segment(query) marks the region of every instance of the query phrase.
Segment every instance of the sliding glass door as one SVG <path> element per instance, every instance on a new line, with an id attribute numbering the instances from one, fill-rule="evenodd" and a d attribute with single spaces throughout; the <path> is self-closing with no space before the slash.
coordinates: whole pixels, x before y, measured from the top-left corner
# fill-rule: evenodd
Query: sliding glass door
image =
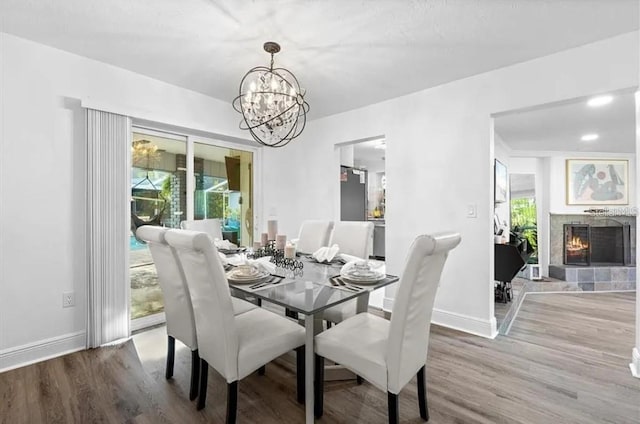
<path id="1" fill-rule="evenodd" d="M 132 157 L 131 184 L 131 218 L 130 247 L 131 317 L 133 329 L 163 321 L 164 302 L 157 278 L 155 268 L 147 245 L 135 237 L 135 229 L 142 225 L 159 225 L 167 227 L 178 228 L 185 211 L 186 199 L 184 194 L 186 178 L 186 137 L 134 128 L 131 150 Z"/>
<path id="2" fill-rule="evenodd" d="M 135 330 L 164 322 L 164 303 L 161 290 L 158 284 L 155 266 L 147 245 L 135 237 L 135 230 L 142 225 L 155 225 L 179 229 L 181 221 L 192 219 L 217 218 L 221 220 L 223 238 L 242 246 L 251 246 L 254 234 L 254 160 L 257 150 L 249 148 L 238 149 L 235 145 L 214 140 L 174 134 L 145 128 L 134 127 L 132 141 L 130 254 L 131 308 L 131 328 Z"/>

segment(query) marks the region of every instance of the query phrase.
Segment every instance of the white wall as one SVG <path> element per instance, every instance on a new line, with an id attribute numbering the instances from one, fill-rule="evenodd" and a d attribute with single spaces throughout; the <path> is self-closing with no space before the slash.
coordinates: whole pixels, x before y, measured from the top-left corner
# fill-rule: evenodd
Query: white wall
<path id="1" fill-rule="evenodd" d="M 550 216 L 549 212 L 550 208 L 550 194 L 547 188 L 550 187 L 551 162 L 551 158 L 547 157 L 543 158 L 539 158 L 537 162 L 537 170 L 536 175 L 540 177 L 536 181 L 536 202 L 538 202 L 537 219 L 538 217 L 538 238 L 539 262 L 541 269 L 541 275 L 548 276 L 548 272 L 550 261 Z"/>
<path id="2" fill-rule="evenodd" d="M 511 168 L 509 174 L 536 174 L 537 170 L 537 158 L 527 157 L 514 157 L 514 152 L 511 152 L 510 163 Z"/>
<path id="3" fill-rule="evenodd" d="M 25 362 L 84 347 L 86 326 L 86 298 L 85 201 L 86 159 L 84 117 L 80 102 L 97 108 L 145 119 L 222 134 L 244 137 L 237 128 L 239 117 L 227 103 L 118 68 L 38 44 L 0 32 L 0 108 L 1 114 L 0 197 L 0 370 Z M 62 292 L 75 291 L 76 307 L 62 309 Z"/>
<path id="4" fill-rule="evenodd" d="M 343 146 L 340 151 L 340 164 L 346 166 L 350 167 L 354 167 L 355 163 L 354 162 L 354 147 L 353 145 L 349 145 L 347 146 Z"/>
<path id="5" fill-rule="evenodd" d="M 450 255 L 436 300 L 434 321 L 490 337 L 496 333 L 493 305 L 493 251 L 492 247 L 493 209 L 493 148 L 490 138 L 491 114 L 638 85 L 638 34 L 634 32 L 530 61 L 311 122 L 301 137 L 285 149 L 267 151 L 264 156 L 266 172 L 264 200 L 267 208 L 287 203 L 277 211 L 287 231 L 293 234 L 303 219 L 314 217 L 337 220 L 339 151 L 334 148 L 337 143 L 383 134 L 387 141 L 386 164 L 387 188 L 387 261 L 389 273 L 400 273 L 411 242 L 417 234 L 449 229 L 462 233 L 463 243 Z M 469 204 L 477 204 L 478 218 L 465 217 Z M 386 306 L 390 307 L 394 289 L 389 289 Z"/>

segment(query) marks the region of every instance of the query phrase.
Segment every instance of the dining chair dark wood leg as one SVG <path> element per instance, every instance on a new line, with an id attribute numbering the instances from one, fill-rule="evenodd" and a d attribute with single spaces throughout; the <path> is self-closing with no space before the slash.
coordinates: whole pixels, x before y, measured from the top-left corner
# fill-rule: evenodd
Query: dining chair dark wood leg
<path id="1" fill-rule="evenodd" d="M 175 338 L 172 336 L 168 336 L 167 360 L 166 361 L 166 373 L 165 375 L 166 379 L 171 379 L 173 375 L 174 371 L 175 351 Z"/>
<path id="2" fill-rule="evenodd" d="M 419 403 L 420 415 L 423 420 L 427 421 L 429 420 L 429 416 L 427 398 L 426 392 L 425 369 L 425 365 L 418 371 L 417 376 L 418 402 Z"/>
<path id="3" fill-rule="evenodd" d="M 266 365 L 261 366 L 258 370 L 258 375 L 263 376 L 265 375 L 266 371 Z"/>
<path id="4" fill-rule="evenodd" d="M 297 399 L 298 403 L 303 404 L 305 403 L 305 362 L 305 347 L 301 346 L 296 349 L 296 368 L 297 390 Z"/>
<path id="5" fill-rule="evenodd" d="M 237 409 L 238 387 L 238 380 L 228 384 L 227 404 L 226 419 L 226 424 L 235 424 L 236 422 Z"/>
<path id="6" fill-rule="evenodd" d="M 323 400 L 324 378 L 324 357 L 315 354 L 314 396 L 314 414 L 316 418 L 321 418 L 323 414 Z"/>
<path id="7" fill-rule="evenodd" d="M 201 358 L 200 371 L 200 384 L 198 400 L 197 405 L 197 410 L 202 410 L 205 406 L 207 392 L 208 374 L 209 367 L 208 362 Z"/>
<path id="8" fill-rule="evenodd" d="M 190 392 L 189 396 L 190 400 L 194 400 L 198 395 L 198 389 L 200 374 L 200 359 L 199 354 L 197 349 L 192 351 L 191 377 Z"/>
<path id="9" fill-rule="evenodd" d="M 399 408 L 398 395 L 388 392 L 388 420 L 389 424 L 399 424 Z"/>

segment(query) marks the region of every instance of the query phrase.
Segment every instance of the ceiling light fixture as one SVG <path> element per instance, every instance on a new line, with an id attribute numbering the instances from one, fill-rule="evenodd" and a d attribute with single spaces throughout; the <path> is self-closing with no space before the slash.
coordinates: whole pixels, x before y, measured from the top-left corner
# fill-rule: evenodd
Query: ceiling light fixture
<path id="1" fill-rule="evenodd" d="M 301 134 L 306 124 L 306 115 L 309 110 L 309 105 L 304 99 L 305 91 L 301 89 L 297 79 L 290 71 L 284 68 L 274 68 L 274 55 L 280 51 L 280 45 L 274 42 L 266 42 L 263 47 L 265 51 L 271 55 L 270 67 L 261 66 L 255 67 L 248 71 L 242 79 L 239 88 L 239 94 L 233 101 L 233 108 L 243 115 L 243 119 L 240 123 L 240 128 L 249 131 L 254 139 L 260 144 L 270 147 L 282 147 Z"/>
<path id="2" fill-rule="evenodd" d="M 613 96 L 609 95 L 600 95 L 602 96 L 597 96 L 590 99 L 587 103 L 588 106 L 593 107 L 598 107 L 606 105 L 612 102 L 613 98 Z"/>
<path id="3" fill-rule="evenodd" d="M 594 133 L 590 134 L 586 134 L 581 137 L 581 141 L 593 141 L 598 139 L 599 137 L 599 135 Z"/>

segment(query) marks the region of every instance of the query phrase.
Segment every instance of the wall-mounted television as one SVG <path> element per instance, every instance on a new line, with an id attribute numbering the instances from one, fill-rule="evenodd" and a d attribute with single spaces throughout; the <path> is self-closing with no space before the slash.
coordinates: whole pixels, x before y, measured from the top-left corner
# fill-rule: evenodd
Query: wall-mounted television
<path id="1" fill-rule="evenodd" d="M 494 188 L 494 201 L 497 203 L 502 203 L 507 201 L 508 177 L 507 171 L 507 167 L 503 163 L 496 159 L 495 158 L 494 173 L 494 179 L 495 183 Z"/>
<path id="2" fill-rule="evenodd" d="M 225 156 L 225 161 L 227 178 L 228 182 L 228 190 L 233 191 L 240 191 L 240 157 L 231 157 Z"/>

